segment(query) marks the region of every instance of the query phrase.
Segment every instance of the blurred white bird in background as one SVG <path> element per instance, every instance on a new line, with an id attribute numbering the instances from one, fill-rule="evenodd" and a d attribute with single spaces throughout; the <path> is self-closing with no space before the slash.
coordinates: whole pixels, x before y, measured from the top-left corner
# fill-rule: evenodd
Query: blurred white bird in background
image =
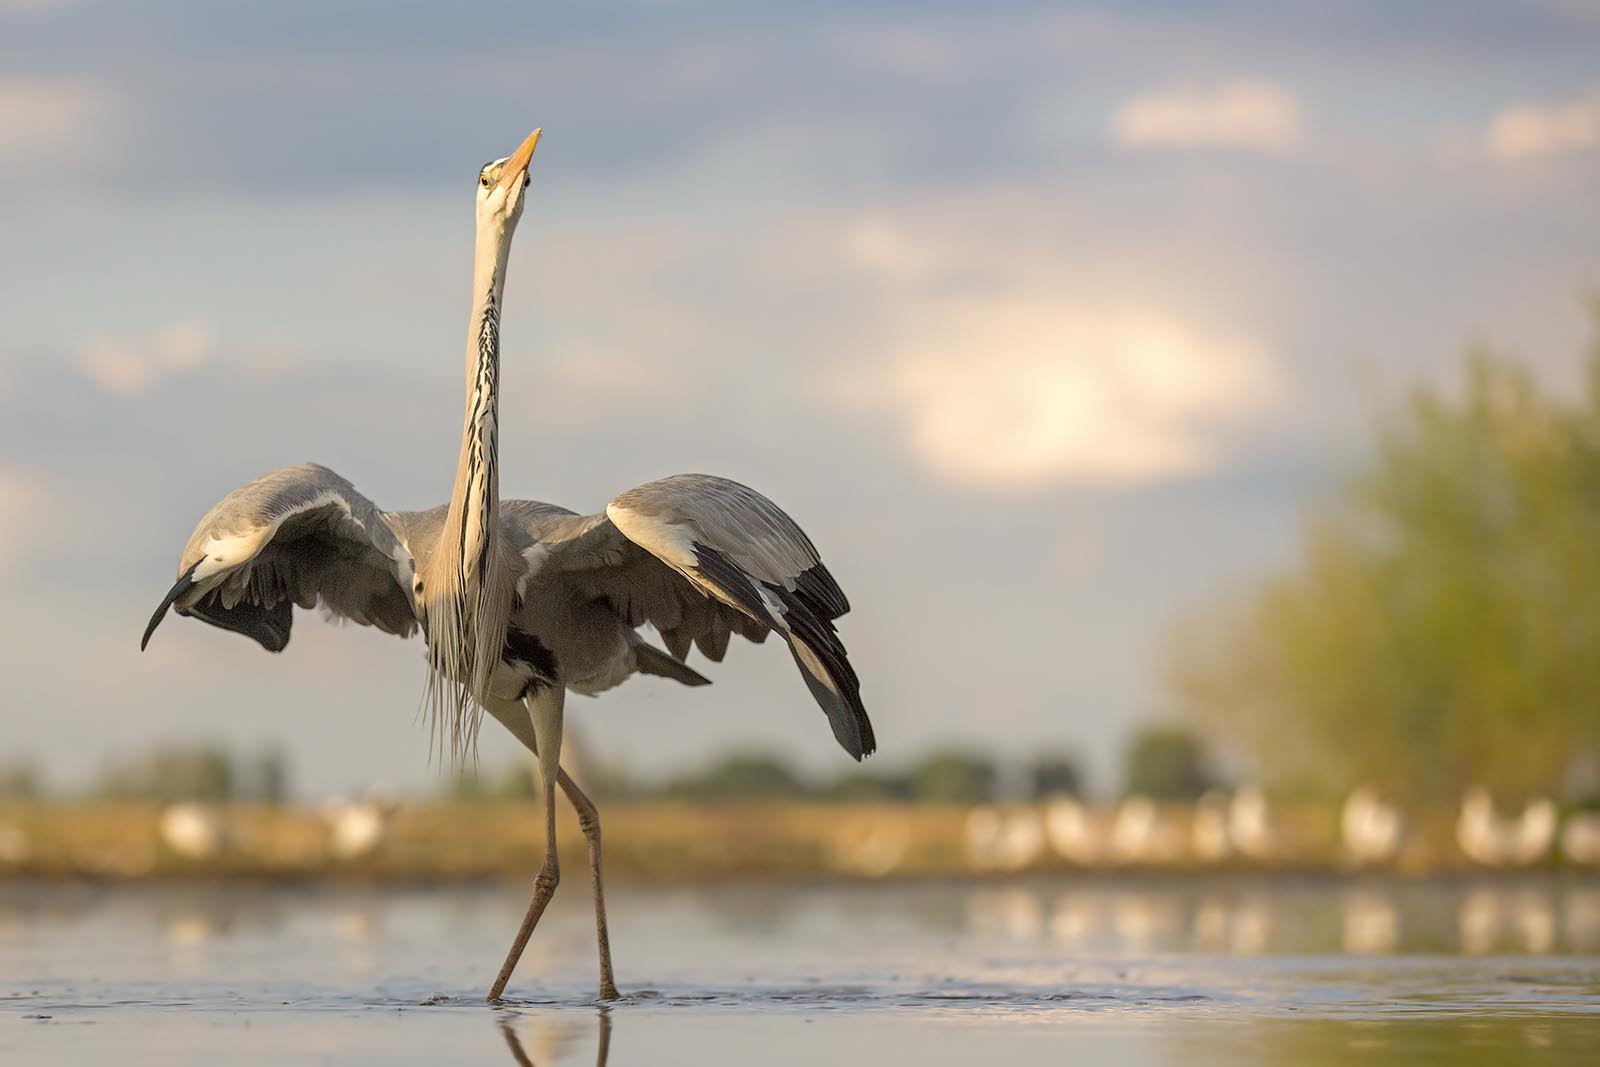
<path id="1" fill-rule="evenodd" d="M 965 829 L 965 850 L 968 866 L 978 870 L 1017 870 L 1036 862 L 1044 852 L 1046 841 L 1044 826 L 1038 811 L 1030 807 L 1008 811 L 999 807 L 986 806 L 974 809 L 967 818 Z"/>
<path id="2" fill-rule="evenodd" d="M 1101 832 L 1089 810 L 1075 798 L 1060 796 L 1049 800 L 1044 809 L 1044 824 L 1047 840 L 1057 855 L 1071 863 L 1088 866 L 1098 862 L 1103 852 Z"/>
<path id="3" fill-rule="evenodd" d="M 1340 824 L 1342 846 L 1349 861 L 1358 866 L 1382 864 L 1392 861 L 1398 853 L 1403 839 L 1404 820 L 1399 808 L 1383 802 L 1375 788 L 1362 784 L 1350 792 L 1342 807 Z"/>
<path id="4" fill-rule="evenodd" d="M 329 829 L 328 849 L 338 860 L 354 860 L 376 852 L 385 839 L 398 803 L 386 790 L 375 788 L 367 792 L 364 799 L 353 803 L 339 797 L 332 798 L 323 805 L 321 814 Z"/>
<path id="5" fill-rule="evenodd" d="M 1137 794 L 1125 798 L 1118 808 L 1111 827 L 1109 849 L 1112 860 L 1124 863 L 1158 863 L 1172 860 L 1182 855 L 1184 835 L 1181 829 L 1162 814 L 1157 806 L 1149 797 Z"/>
<path id="6" fill-rule="evenodd" d="M 1264 792 L 1258 785 L 1247 784 L 1235 792 L 1229 805 L 1228 816 L 1228 834 L 1231 845 L 1238 853 L 1251 859 L 1262 860 L 1271 858 L 1277 850 L 1267 798 Z"/>
<path id="7" fill-rule="evenodd" d="M 1562 825 L 1559 842 L 1561 853 L 1572 862 L 1589 866 L 1600 865 L 1600 812 L 1586 811 L 1569 814 Z"/>
<path id="8" fill-rule="evenodd" d="M 1491 794 L 1483 786 L 1473 786 L 1465 793 L 1456 825 L 1457 843 L 1463 853 L 1475 863 L 1489 867 L 1526 866 L 1547 857 L 1553 843 L 1558 819 L 1555 803 L 1546 797 L 1537 797 L 1528 802 L 1517 818 L 1501 817 L 1496 811 Z"/>
<path id="9" fill-rule="evenodd" d="M 213 859 L 231 846 L 231 836 L 222 815 L 214 809 L 196 802 L 180 802 L 166 805 L 158 819 L 158 834 L 163 844 L 176 855 L 193 860 Z"/>
<path id="10" fill-rule="evenodd" d="M 1205 791 L 1196 801 L 1190 827 L 1190 846 L 1195 859 L 1205 863 L 1217 863 L 1227 859 L 1232 850 L 1228 822 L 1229 801 L 1225 793 L 1214 789 Z"/>

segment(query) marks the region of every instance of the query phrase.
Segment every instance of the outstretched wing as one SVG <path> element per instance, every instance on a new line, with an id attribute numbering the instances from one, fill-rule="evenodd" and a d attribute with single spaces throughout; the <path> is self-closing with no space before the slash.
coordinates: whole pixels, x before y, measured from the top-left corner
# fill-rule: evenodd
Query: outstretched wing
<path id="1" fill-rule="evenodd" d="M 415 564 L 379 509 L 336 472 L 308 463 L 273 471 L 232 492 L 211 509 L 197 526 L 180 559 L 178 579 L 150 620 L 140 645 L 142 650 L 169 607 L 219 627 L 248 635 L 272 653 L 284 650 L 289 640 L 294 605 L 312 609 L 320 602 L 331 615 L 402 636 L 413 634 L 417 624 L 410 590 Z"/>
<path id="2" fill-rule="evenodd" d="M 807 536 L 776 504 L 740 483 L 705 475 L 680 475 L 641 485 L 614 498 L 603 515 L 563 516 L 553 509 L 537 514 L 536 543 L 525 551 L 531 582 L 567 582 L 594 597 L 608 599 L 629 624 L 654 623 L 675 655 L 685 655 L 692 640 L 712 660 L 721 660 L 732 632 L 759 641 L 775 630 L 788 645 L 808 687 L 828 717 L 836 739 L 857 760 L 876 750 L 873 730 L 860 696 L 860 683 L 832 622 L 849 610 L 848 602 Z"/>

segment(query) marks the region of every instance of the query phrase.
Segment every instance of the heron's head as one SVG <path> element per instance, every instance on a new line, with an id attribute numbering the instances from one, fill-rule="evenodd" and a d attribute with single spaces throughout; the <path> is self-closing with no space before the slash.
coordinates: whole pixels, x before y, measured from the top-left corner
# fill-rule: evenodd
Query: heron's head
<path id="1" fill-rule="evenodd" d="M 528 171 L 532 156 L 543 131 L 537 128 L 528 136 L 517 150 L 509 156 L 486 164 L 480 171 L 477 194 L 477 214 L 480 222 L 498 222 L 508 229 L 514 226 L 522 211 L 525 190 L 529 182 Z"/>

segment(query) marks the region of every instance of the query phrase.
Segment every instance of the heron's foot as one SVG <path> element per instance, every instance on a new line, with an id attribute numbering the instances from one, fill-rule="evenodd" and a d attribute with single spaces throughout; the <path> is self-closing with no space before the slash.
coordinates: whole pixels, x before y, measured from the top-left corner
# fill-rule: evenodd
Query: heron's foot
<path id="1" fill-rule="evenodd" d="M 604 1002 L 613 1002 L 621 999 L 621 995 L 618 991 L 613 981 L 608 977 L 601 980 L 599 999 Z"/>

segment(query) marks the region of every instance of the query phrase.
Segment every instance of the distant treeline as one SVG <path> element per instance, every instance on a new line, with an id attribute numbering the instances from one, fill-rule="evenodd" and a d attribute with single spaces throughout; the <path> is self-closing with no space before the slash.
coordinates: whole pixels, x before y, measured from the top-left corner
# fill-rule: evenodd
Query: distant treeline
<path id="1" fill-rule="evenodd" d="M 935 752 L 898 769 L 877 760 L 821 780 L 799 773 L 780 755 L 756 751 L 731 752 L 706 766 L 651 783 L 614 767 L 595 768 L 589 776 L 588 790 L 605 800 L 722 801 L 844 801 L 877 800 L 923 803 L 978 803 L 993 799 L 1002 792 L 1027 796 L 1080 792 L 1083 779 L 1077 763 L 1066 757 L 1042 758 L 1007 776 L 994 760 L 966 752 L 950 750 Z M 495 775 L 462 776 L 455 794 L 462 799 L 532 796 L 533 778 L 524 768 L 511 768 Z"/>
<path id="2" fill-rule="evenodd" d="M 832 776 L 818 778 L 800 773 L 780 754 L 757 751 L 732 752 L 700 768 L 659 780 L 647 780 L 618 767 L 604 765 L 579 772 L 596 798 L 637 801 L 896 801 L 910 803 L 970 804 L 1083 794 L 1086 776 L 1078 759 L 1065 753 L 1008 761 L 951 746 L 899 764 L 879 757 Z M 70 799 L 170 802 L 180 800 L 277 804 L 289 798 L 291 773 L 286 754 L 273 746 L 239 754 L 217 743 L 156 743 L 144 752 L 109 762 L 86 788 L 66 793 L 49 788 L 31 762 L 0 763 L 0 801 Z M 1182 726 L 1150 726 L 1136 733 L 1126 750 L 1121 780 L 1122 791 L 1175 801 L 1192 799 L 1208 788 L 1221 784 L 1197 735 Z M 532 762 L 519 760 L 499 767 L 470 767 L 447 779 L 443 788 L 452 799 L 463 801 L 530 799 L 537 795 Z"/>
<path id="3" fill-rule="evenodd" d="M 288 798 L 290 781 L 287 757 L 275 746 L 240 754 L 220 744 L 207 742 L 156 743 L 142 753 L 109 761 L 85 789 L 72 792 L 73 799 L 169 802 L 183 800 L 280 804 Z M 49 788 L 41 772 L 28 760 L 0 764 L 0 800 L 39 800 L 61 796 L 59 791 Z"/>
<path id="4" fill-rule="evenodd" d="M 879 757 L 829 777 L 802 775 L 782 755 L 757 751 L 732 752 L 700 768 L 656 782 L 644 780 L 615 767 L 594 768 L 588 776 L 587 786 L 594 795 L 608 800 L 719 801 L 810 801 L 814 802 L 879 801 L 938 804 L 973 804 L 1083 794 L 1086 780 L 1081 763 L 1070 754 L 1043 755 L 1027 761 L 1007 761 L 952 747 L 898 764 Z M 1123 791 L 1172 801 L 1192 800 L 1207 789 L 1222 784 L 1199 737 L 1183 726 L 1151 726 L 1137 732 L 1126 749 L 1121 784 Z M 534 779 L 524 765 L 465 775 L 456 780 L 454 794 L 458 799 L 497 799 L 533 797 Z"/>

